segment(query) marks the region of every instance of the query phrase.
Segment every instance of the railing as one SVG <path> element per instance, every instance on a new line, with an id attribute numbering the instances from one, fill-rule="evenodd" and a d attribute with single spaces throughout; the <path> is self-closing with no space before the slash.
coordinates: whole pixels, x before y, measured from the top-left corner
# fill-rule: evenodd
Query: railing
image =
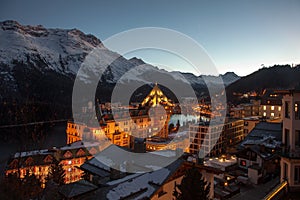
<path id="1" fill-rule="evenodd" d="M 284 157 L 297 159 L 298 157 L 300 160 L 300 149 L 298 146 L 296 149 L 292 150 L 288 147 L 284 146 L 282 149 L 281 156 Z"/>
<path id="2" fill-rule="evenodd" d="M 265 200 L 270 200 L 281 199 L 280 197 L 282 196 L 279 196 L 285 194 L 281 192 L 285 192 L 287 191 L 288 183 L 287 181 L 284 181 L 282 182 L 278 185 L 269 193 L 262 199 Z"/>

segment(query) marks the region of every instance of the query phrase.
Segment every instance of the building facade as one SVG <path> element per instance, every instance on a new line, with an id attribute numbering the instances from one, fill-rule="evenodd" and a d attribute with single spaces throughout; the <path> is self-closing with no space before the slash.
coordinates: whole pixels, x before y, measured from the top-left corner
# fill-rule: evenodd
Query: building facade
<path id="1" fill-rule="evenodd" d="M 289 185 L 291 189 L 300 190 L 300 114 L 299 110 L 300 104 L 300 90 L 291 90 L 289 91 L 283 91 L 284 94 L 282 102 L 283 106 L 283 128 L 282 135 L 284 146 L 283 153 L 281 159 L 281 181 L 287 180 Z"/>
<path id="2" fill-rule="evenodd" d="M 83 143 L 79 141 L 63 147 L 50 149 L 30 151 L 17 153 L 9 160 L 5 173 L 6 175 L 16 173 L 22 180 L 27 173 L 34 174 L 42 183 L 44 187 L 44 185 L 51 166 L 58 162 L 58 163 L 62 164 L 63 168 L 65 171 L 65 183 L 69 183 L 77 181 L 81 179 L 82 173 L 83 171 L 78 168 L 87 160 L 90 159 L 94 155 L 99 152 L 99 143 Z"/>
<path id="3" fill-rule="evenodd" d="M 282 117 L 282 105 L 281 100 L 267 99 L 269 100 L 264 100 L 260 106 L 260 116 L 261 116 L 268 119 L 281 119 Z"/>
<path id="4" fill-rule="evenodd" d="M 206 156 L 216 156 L 221 154 L 225 152 L 226 148 L 234 145 L 240 142 L 244 139 L 244 121 L 242 120 L 227 119 L 227 122 L 224 124 L 209 125 L 208 123 L 204 123 L 199 125 L 190 125 L 189 132 L 190 144 L 189 148 L 189 152 L 193 154 L 198 154 L 201 148 L 201 152 Z"/>
<path id="5" fill-rule="evenodd" d="M 237 107 L 231 108 L 230 113 L 231 117 L 239 119 L 252 116 L 258 116 L 260 113 L 260 100 L 250 100 L 250 103 L 246 103 L 238 105 Z"/>
<path id="6" fill-rule="evenodd" d="M 134 138 L 147 138 L 151 139 L 153 137 L 160 138 L 164 140 L 168 139 L 168 126 L 175 104 L 173 104 L 171 100 L 166 97 L 160 89 L 156 83 L 150 92 L 141 103 L 138 108 L 126 110 L 128 109 L 120 109 L 113 114 L 109 113 L 102 115 L 98 125 L 88 125 L 81 123 L 76 123 L 69 121 L 67 125 L 67 143 L 70 144 L 81 140 L 88 141 L 105 141 L 105 139 L 109 140 L 113 144 L 123 147 L 131 148 L 131 144 Z M 155 150 L 152 148 L 148 147 L 148 150 Z"/>
<path id="7" fill-rule="evenodd" d="M 264 91 L 263 94 L 260 105 L 260 116 L 267 119 L 276 119 L 281 120 L 282 118 L 282 95 L 276 91 L 275 91 L 268 89 Z"/>

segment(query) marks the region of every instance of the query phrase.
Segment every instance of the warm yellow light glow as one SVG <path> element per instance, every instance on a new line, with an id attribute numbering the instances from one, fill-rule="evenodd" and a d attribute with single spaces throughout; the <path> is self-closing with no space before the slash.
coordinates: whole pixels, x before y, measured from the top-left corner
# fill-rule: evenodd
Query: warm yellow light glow
<path id="1" fill-rule="evenodd" d="M 279 192 L 287 185 L 287 181 L 283 181 L 285 182 L 282 182 L 280 186 L 273 191 L 268 196 L 263 199 L 265 200 L 270 200 Z"/>

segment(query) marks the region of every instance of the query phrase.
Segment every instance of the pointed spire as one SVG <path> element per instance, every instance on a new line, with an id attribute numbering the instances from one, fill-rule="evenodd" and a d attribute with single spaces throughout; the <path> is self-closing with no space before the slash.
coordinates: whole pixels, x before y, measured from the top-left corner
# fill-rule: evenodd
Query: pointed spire
<path id="1" fill-rule="evenodd" d="M 174 105 L 170 103 L 169 100 L 163 93 L 159 87 L 157 82 L 155 82 L 155 84 L 151 91 L 143 101 L 141 104 L 143 106 L 147 105 L 149 102 L 150 104 L 148 105 L 154 106 L 156 106 L 158 104 L 162 104 L 170 106 L 172 106 Z"/>

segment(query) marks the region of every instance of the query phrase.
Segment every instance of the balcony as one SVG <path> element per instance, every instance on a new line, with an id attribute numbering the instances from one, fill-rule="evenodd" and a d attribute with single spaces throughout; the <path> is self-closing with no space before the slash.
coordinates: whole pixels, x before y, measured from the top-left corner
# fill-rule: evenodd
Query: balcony
<path id="1" fill-rule="evenodd" d="M 296 148 L 291 150 L 290 147 L 283 146 L 281 154 L 282 158 L 283 157 L 294 159 L 300 159 L 300 147 L 296 147 Z"/>

